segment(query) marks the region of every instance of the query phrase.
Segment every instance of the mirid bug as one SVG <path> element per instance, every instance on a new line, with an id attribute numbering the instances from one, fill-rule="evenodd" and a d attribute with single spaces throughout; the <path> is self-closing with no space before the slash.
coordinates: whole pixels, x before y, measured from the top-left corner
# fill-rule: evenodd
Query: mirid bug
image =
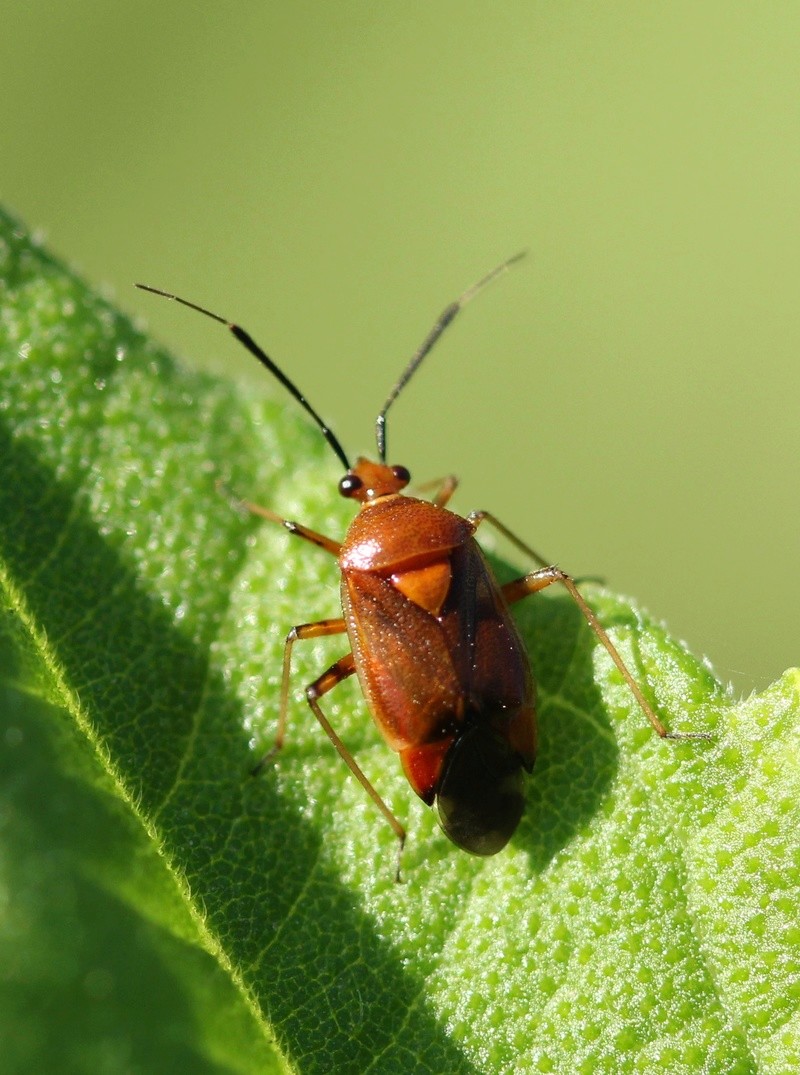
<path id="1" fill-rule="evenodd" d="M 403 494 L 411 478 L 406 467 L 386 463 L 386 413 L 447 327 L 474 296 L 521 258 L 519 254 L 497 267 L 445 308 L 392 389 L 376 420 L 377 463 L 360 456 L 352 466 L 340 443 L 297 387 L 240 326 L 190 301 L 146 285 L 136 286 L 185 305 L 221 323 L 276 377 L 314 421 L 345 470 L 338 492 L 361 506 L 341 543 L 246 500 L 239 502 L 245 509 L 284 526 L 288 531 L 337 558 L 341 576 L 342 617 L 293 626 L 285 641 L 281 698 L 275 744 L 257 770 L 281 748 L 285 736 L 293 645 L 300 640 L 347 634 L 351 649 L 305 689 L 307 703 L 344 761 L 389 823 L 399 841 L 398 866 L 406 832 L 329 723 L 319 699 L 355 673 L 375 722 L 389 747 L 398 754 L 408 782 L 427 806 L 436 803 L 443 832 L 459 847 L 476 855 L 493 855 L 504 847 L 518 826 L 524 807 L 524 772 L 531 772 L 536 754 L 535 687 L 527 653 L 508 606 L 557 582 L 564 586 L 618 669 L 647 719 L 661 738 L 708 738 L 703 735 L 668 733 L 570 575 L 545 560 L 486 510 L 461 517 L 445 507 L 458 486 L 456 477 L 446 478 L 430 501 Z M 489 522 L 539 567 L 503 586 L 497 582 L 474 535 L 482 523 Z"/>

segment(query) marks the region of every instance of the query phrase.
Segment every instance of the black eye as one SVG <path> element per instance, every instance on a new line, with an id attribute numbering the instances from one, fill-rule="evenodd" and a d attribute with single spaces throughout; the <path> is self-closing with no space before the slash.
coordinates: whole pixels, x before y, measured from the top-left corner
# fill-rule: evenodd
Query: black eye
<path id="1" fill-rule="evenodd" d="M 403 466 L 393 466 L 391 469 L 394 476 L 398 481 L 405 485 L 410 482 L 411 476 L 407 468 Z"/>
<path id="2" fill-rule="evenodd" d="M 351 497 L 361 489 L 363 485 L 362 480 L 357 476 L 353 474 L 347 474 L 340 480 L 338 488 L 341 496 L 346 497 Z"/>

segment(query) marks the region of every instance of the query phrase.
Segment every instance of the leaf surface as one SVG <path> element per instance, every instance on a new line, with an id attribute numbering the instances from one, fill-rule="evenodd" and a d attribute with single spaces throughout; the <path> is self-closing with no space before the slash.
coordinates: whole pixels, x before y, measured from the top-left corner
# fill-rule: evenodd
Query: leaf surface
<path id="1" fill-rule="evenodd" d="M 484 861 L 460 853 L 438 832 L 432 812 L 416 801 L 349 681 L 324 700 L 332 722 L 410 833 L 402 887 L 393 883 L 394 839 L 300 701 L 292 706 L 288 743 L 278 762 L 256 780 L 247 773 L 274 733 L 283 638 L 291 625 L 339 614 L 335 562 L 268 523 L 239 515 L 217 488 L 217 481 L 336 538 L 349 520 L 327 450 L 289 401 L 252 400 L 233 385 L 180 367 L 3 214 L 0 218 L 0 583 L 3 593 L 0 677 L 7 687 L 6 742 L 39 744 L 38 750 L 9 754 L 7 887 L 28 894 L 41 958 L 86 901 L 97 908 L 85 922 L 95 961 L 103 924 L 118 919 L 141 931 L 144 954 L 156 952 L 183 1010 L 173 1018 L 196 1070 L 332 1072 L 788 1072 L 800 1067 L 798 881 L 798 673 L 791 672 L 761 696 L 735 704 L 706 667 L 628 603 L 594 586 L 585 592 L 669 725 L 676 730 L 711 731 L 714 742 L 661 742 L 654 736 L 577 610 L 565 596 L 541 595 L 518 609 L 540 688 L 540 751 L 521 828 L 504 853 Z M 130 1027 L 159 1021 L 129 1003 L 105 1023 L 80 1011 L 68 1052 L 93 1057 L 94 1070 L 121 1071 L 145 1044 Z M 43 925 L 56 882 L 29 849 L 69 844 L 60 854 L 76 900 Z M 297 647 L 296 684 L 307 683 L 345 651 L 341 637 Z M 102 1009 L 133 953 L 114 964 L 112 940 L 101 946 L 116 970 L 88 979 Z M 70 826 L 62 832 L 40 800 L 45 761 Z M 16 935 L 10 929 L 0 941 L 13 956 Z M 12 959 L 11 991 L 23 973 Z"/>

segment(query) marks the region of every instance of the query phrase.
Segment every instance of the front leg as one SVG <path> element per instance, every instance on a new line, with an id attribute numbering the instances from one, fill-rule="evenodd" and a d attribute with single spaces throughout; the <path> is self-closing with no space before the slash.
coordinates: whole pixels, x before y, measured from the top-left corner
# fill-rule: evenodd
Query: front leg
<path id="1" fill-rule="evenodd" d="M 299 523 L 284 518 L 269 509 L 249 500 L 240 498 L 231 492 L 222 482 L 218 482 L 218 486 L 228 497 L 237 510 L 250 513 L 281 525 L 291 533 L 328 552 L 335 557 L 339 556 L 342 544 Z"/>

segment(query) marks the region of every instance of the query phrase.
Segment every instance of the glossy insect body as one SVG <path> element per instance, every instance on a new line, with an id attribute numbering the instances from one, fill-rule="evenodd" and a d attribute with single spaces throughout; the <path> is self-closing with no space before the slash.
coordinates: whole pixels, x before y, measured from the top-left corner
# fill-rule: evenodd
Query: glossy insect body
<path id="1" fill-rule="evenodd" d="M 351 525 L 340 552 L 342 606 L 356 673 L 371 712 L 388 745 L 399 754 L 406 776 L 417 794 L 430 806 L 436 798 L 442 827 L 453 843 L 475 854 L 489 855 L 501 850 L 515 830 L 524 808 L 523 769 L 531 771 L 535 754 L 534 688 L 527 655 L 501 591 L 473 535 L 476 525 L 436 504 L 401 495 L 407 477 L 400 470 L 360 459 L 345 482 L 361 481 L 362 508 Z"/>
<path id="2" fill-rule="evenodd" d="M 708 738 L 668 733 L 570 576 L 541 557 L 487 512 L 475 512 L 464 519 L 445 508 L 457 485 L 454 477 L 445 480 L 431 502 L 403 495 L 410 478 L 406 468 L 386 465 L 386 413 L 440 336 L 470 299 L 517 260 L 519 255 L 495 269 L 445 309 L 392 390 L 376 421 L 378 463 L 360 457 L 352 468 L 338 440 L 294 384 L 241 327 L 176 295 L 138 284 L 221 322 L 285 387 L 313 419 L 346 471 L 339 484 L 339 493 L 362 505 L 341 543 L 247 500 L 239 505 L 278 524 L 337 558 L 341 574 L 342 618 L 312 622 L 292 628 L 285 643 L 280 711 L 274 748 L 255 769 L 260 769 L 283 745 L 289 697 L 292 648 L 297 641 L 347 633 L 351 649 L 305 689 L 307 702 L 343 760 L 390 824 L 402 849 L 406 832 L 330 724 L 318 701 L 347 677 L 356 674 L 376 724 L 390 747 L 398 753 L 410 785 L 427 804 L 437 803 L 443 830 L 454 843 L 472 853 L 488 856 L 502 849 L 516 829 L 524 808 L 523 771 L 531 771 L 535 755 L 535 692 L 527 654 L 507 606 L 557 582 L 565 587 L 616 666 L 658 735 L 673 738 Z M 538 569 L 500 587 L 473 535 L 485 520 L 539 565 Z"/>

